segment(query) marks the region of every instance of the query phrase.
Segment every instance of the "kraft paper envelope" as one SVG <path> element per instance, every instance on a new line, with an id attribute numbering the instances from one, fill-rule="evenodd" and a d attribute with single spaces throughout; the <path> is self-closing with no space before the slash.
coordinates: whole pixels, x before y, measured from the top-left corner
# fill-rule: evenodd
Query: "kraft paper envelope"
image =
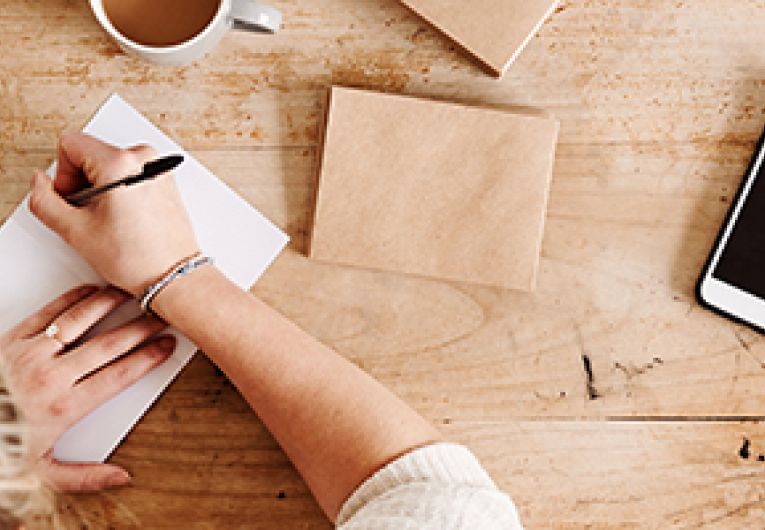
<path id="1" fill-rule="evenodd" d="M 285 234 L 194 159 L 118 96 L 113 94 L 84 129 L 88 133 L 114 145 L 125 147 L 141 143 L 152 145 L 160 154 L 183 153 L 186 159 L 174 174 L 202 250 L 214 257 L 220 270 L 242 288 L 249 288 L 268 267 L 289 240 Z M 66 290 L 84 283 L 104 283 L 97 274 L 62 240 L 30 214 L 27 198 L 0 230 L 0 334 Z M 60 460 L 72 462 L 103 462 L 192 357 L 197 348 L 188 339 L 173 331 L 179 341 L 174 355 L 139 381 L 88 415 L 63 435 L 54 447 L 54 456 Z M 140 314 L 137 303 L 130 303 L 114 313 L 94 331 L 109 329 Z"/>
<path id="2" fill-rule="evenodd" d="M 524 290 L 534 290 L 559 122 L 553 119 L 342 88 L 331 89 L 309 255 L 323 261 Z"/>
<path id="3" fill-rule="evenodd" d="M 474 0 L 470 1 L 450 0 L 400 0 L 405 4 L 485 64 L 498 76 L 502 76 L 510 65 L 523 50 L 558 4 L 560 0 Z"/>

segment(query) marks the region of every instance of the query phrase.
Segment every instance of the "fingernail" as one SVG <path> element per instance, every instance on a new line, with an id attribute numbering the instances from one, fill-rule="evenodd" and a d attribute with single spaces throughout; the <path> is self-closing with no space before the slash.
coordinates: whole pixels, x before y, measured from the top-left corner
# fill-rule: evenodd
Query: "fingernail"
<path id="1" fill-rule="evenodd" d="M 161 337 L 157 342 L 158 347 L 165 353 L 170 353 L 174 351 L 176 343 L 176 339 L 173 337 Z"/>
<path id="2" fill-rule="evenodd" d="M 131 479 L 130 475 L 124 470 L 119 470 L 108 476 L 105 481 L 105 487 L 117 487 L 124 486 L 130 483 Z"/>

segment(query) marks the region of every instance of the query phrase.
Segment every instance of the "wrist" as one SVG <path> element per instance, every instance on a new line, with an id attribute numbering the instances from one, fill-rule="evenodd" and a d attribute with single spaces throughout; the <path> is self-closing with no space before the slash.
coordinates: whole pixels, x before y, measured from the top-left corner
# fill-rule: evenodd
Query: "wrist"
<path id="1" fill-rule="evenodd" d="M 157 296 L 162 291 L 168 286 L 181 278 L 191 274 L 203 267 L 212 266 L 214 262 L 212 258 L 201 253 L 196 253 L 177 264 L 160 278 L 161 279 L 153 284 L 142 293 L 140 300 L 141 309 L 153 314 L 152 303 Z"/>
<path id="2" fill-rule="evenodd" d="M 187 260 L 194 256 L 199 255 L 201 251 L 197 248 L 191 248 L 184 252 L 177 252 L 172 255 L 180 257 L 175 258 L 168 256 L 164 259 L 159 259 L 152 263 L 144 264 L 142 268 L 142 276 L 140 280 L 124 290 L 129 292 L 136 298 L 140 300 L 144 293 L 152 286 L 161 280 L 175 268 Z"/>
<path id="3" fill-rule="evenodd" d="M 218 268 L 209 264 L 197 269 L 184 276 L 179 277 L 162 289 L 154 298 L 151 304 L 152 311 L 170 324 L 175 324 L 178 319 L 179 312 L 187 308 L 187 300 L 210 300 L 214 298 L 216 292 L 225 284 L 231 283 Z"/>

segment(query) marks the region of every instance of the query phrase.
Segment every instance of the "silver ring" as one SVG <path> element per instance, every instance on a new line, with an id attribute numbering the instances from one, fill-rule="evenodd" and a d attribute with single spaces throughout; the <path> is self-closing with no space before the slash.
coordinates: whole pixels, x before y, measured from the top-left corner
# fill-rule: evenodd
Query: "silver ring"
<path id="1" fill-rule="evenodd" d="M 63 350 L 67 345 L 59 338 L 60 327 L 54 322 L 53 322 L 44 330 L 43 335 L 55 341 L 57 345 L 59 350 Z"/>

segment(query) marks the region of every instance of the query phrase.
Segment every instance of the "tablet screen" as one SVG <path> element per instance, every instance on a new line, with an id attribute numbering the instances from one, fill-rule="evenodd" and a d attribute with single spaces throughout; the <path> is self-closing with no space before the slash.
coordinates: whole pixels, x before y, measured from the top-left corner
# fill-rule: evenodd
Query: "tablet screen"
<path id="1" fill-rule="evenodd" d="M 715 270 L 712 276 L 760 298 L 765 298 L 765 178 L 761 178 L 762 170 L 762 165 L 748 194 Z"/>

